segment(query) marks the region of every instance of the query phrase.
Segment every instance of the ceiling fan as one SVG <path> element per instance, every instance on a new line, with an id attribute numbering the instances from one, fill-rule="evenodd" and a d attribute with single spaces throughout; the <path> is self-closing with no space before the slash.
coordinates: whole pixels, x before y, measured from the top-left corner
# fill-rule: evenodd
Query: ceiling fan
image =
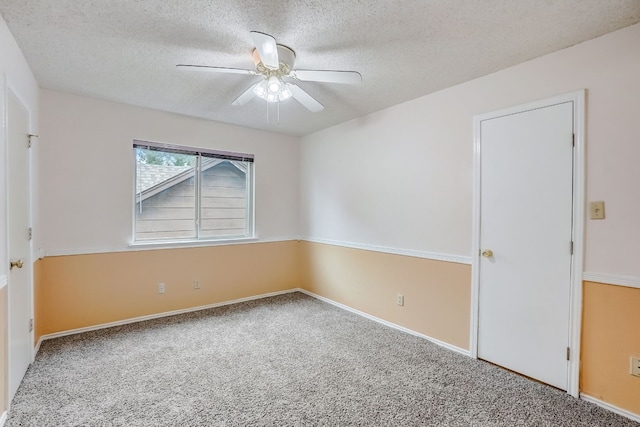
<path id="1" fill-rule="evenodd" d="M 256 69 L 254 70 L 212 66 L 178 64 L 178 69 L 223 73 L 240 74 L 252 76 L 261 76 L 265 77 L 241 93 L 231 104 L 238 106 L 245 104 L 256 96 L 270 103 L 283 101 L 292 97 L 309 110 L 316 113 L 325 107 L 300 87 L 293 83 L 294 80 L 316 82 L 356 84 L 362 81 L 360 73 L 353 71 L 321 70 L 308 70 L 292 69 L 296 54 L 291 48 L 276 43 L 275 38 L 265 33 L 252 31 L 251 34 L 255 47 L 252 54 Z"/>

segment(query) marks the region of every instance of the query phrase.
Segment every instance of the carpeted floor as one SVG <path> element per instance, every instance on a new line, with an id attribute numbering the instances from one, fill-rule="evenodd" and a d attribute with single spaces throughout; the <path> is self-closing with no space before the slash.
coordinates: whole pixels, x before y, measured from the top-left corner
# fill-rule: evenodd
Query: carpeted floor
<path id="1" fill-rule="evenodd" d="M 27 426 L 407 426 L 634 426 L 638 424 L 560 391 L 529 380 L 489 364 L 447 350 L 425 340 L 389 328 L 299 293 L 296 293 L 45 341 L 14 398 L 6 427 Z"/>

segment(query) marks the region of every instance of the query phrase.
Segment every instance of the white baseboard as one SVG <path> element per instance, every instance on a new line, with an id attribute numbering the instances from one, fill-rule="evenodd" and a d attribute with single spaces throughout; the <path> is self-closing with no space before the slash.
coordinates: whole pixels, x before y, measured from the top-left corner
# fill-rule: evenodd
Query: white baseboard
<path id="1" fill-rule="evenodd" d="M 600 400 L 594 397 L 581 393 L 580 394 L 580 398 L 586 401 L 593 403 L 610 411 L 640 423 L 640 414 L 635 414 L 631 412 L 621 408 L 615 406 Z"/>
<path id="2" fill-rule="evenodd" d="M 287 290 L 274 292 L 222 302 L 172 311 L 137 317 L 75 329 L 49 334 L 41 336 L 34 349 L 34 356 L 38 352 L 42 341 L 81 333 L 93 331 L 145 321 L 187 313 L 213 308 L 235 304 L 248 301 L 256 300 L 279 295 L 300 291 L 296 288 Z"/>
<path id="3" fill-rule="evenodd" d="M 56 338 L 92 331 L 150 320 L 197 311 L 213 308 L 280 295 L 296 292 L 300 292 L 317 299 L 384 325 L 427 340 L 450 350 L 457 352 L 466 356 L 471 356 L 469 351 L 431 337 L 425 335 L 404 327 L 363 312 L 300 288 L 294 288 L 292 289 L 269 293 L 217 303 L 201 306 L 143 316 L 112 322 L 43 335 L 39 339 L 34 349 L 34 357 L 38 352 L 43 341 Z"/>
<path id="4" fill-rule="evenodd" d="M 38 340 L 33 350 L 32 355 L 32 364 L 34 360 L 35 361 L 36 356 L 38 353 L 42 342 L 46 339 L 51 339 L 49 338 L 44 338 L 49 336 L 47 335 L 42 335 Z"/>
<path id="5" fill-rule="evenodd" d="M 7 419 L 8 415 L 7 411 L 5 411 L 0 418 L 0 427 L 4 427 L 5 423 Z"/>
<path id="6" fill-rule="evenodd" d="M 359 315 L 368 319 L 384 325 L 401 331 L 427 340 L 440 346 L 470 357 L 470 353 L 469 351 L 425 335 L 404 327 L 371 315 L 334 301 L 303 289 L 297 289 L 295 290 L 312 297 L 353 313 Z"/>

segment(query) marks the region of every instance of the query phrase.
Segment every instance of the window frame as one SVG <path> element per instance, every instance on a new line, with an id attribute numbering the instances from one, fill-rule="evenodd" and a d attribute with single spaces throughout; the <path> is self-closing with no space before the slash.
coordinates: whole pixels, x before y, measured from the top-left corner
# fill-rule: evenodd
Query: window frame
<path id="1" fill-rule="evenodd" d="M 254 155 L 203 148 L 146 141 L 134 139 L 132 148 L 133 168 L 133 182 L 132 186 L 133 200 L 131 212 L 132 220 L 130 246 L 178 246 L 201 245 L 240 241 L 256 240 L 255 231 L 255 186 Z M 190 155 L 195 156 L 196 162 L 194 166 L 194 217 L 195 236 L 189 237 L 146 239 L 137 240 L 136 235 L 137 210 L 136 208 L 139 198 L 137 191 L 138 173 L 137 149 L 142 149 L 170 153 Z M 236 161 L 246 163 L 245 180 L 246 185 L 245 222 L 245 235 L 202 236 L 201 224 L 202 216 L 202 204 L 201 200 L 202 192 L 201 184 L 202 162 L 203 158 L 211 158 L 235 162 Z"/>

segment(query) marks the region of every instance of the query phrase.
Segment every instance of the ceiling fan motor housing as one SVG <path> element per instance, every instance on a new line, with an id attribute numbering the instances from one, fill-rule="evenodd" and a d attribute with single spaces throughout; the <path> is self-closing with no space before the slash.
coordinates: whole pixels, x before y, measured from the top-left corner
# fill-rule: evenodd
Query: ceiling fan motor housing
<path id="1" fill-rule="evenodd" d="M 283 45 L 277 44 L 278 59 L 280 66 L 278 70 L 274 70 L 264 65 L 260 57 L 257 49 L 253 49 L 252 55 L 254 63 L 258 72 L 267 76 L 275 75 L 279 77 L 289 74 L 293 67 L 296 55 L 294 51 L 288 47 Z"/>

